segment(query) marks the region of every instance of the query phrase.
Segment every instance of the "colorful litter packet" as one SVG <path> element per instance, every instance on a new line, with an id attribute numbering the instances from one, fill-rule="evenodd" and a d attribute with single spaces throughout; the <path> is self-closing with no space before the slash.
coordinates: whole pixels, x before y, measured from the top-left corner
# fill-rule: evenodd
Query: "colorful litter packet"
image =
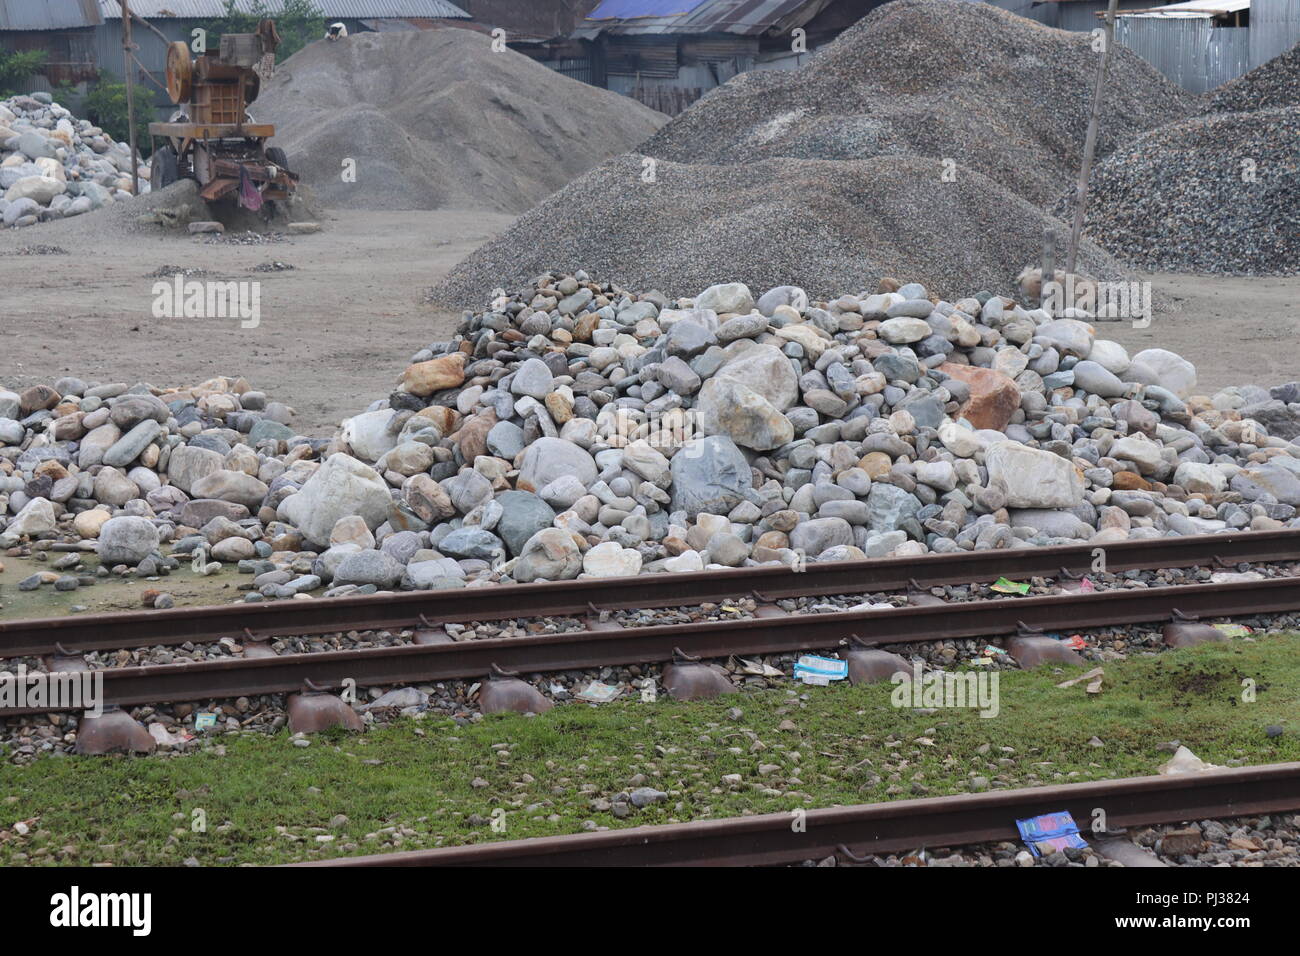
<path id="1" fill-rule="evenodd" d="M 808 685 L 825 686 L 832 681 L 845 679 L 848 675 L 848 661 L 811 655 L 804 655 L 797 660 L 794 669 L 794 678 Z"/>
<path id="2" fill-rule="evenodd" d="M 999 577 L 995 583 L 989 587 L 991 590 L 999 593 L 1016 594 L 1024 595 L 1028 593 L 1030 589 L 1031 584 L 1011 581 L 1003 577 Z"/>
<path id="3" fill-rule="evenodd" d="M 1037 857 L 1070 847 L 1085 849 L 1089 846 L 1079 834 L 1079 828 L 1067 810 L 1016 821 L 1021 837 L 1033 855 Z"/>

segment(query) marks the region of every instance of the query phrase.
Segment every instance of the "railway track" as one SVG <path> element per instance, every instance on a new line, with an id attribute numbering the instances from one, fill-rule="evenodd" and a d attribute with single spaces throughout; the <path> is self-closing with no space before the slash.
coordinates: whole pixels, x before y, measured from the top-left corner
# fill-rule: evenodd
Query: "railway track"
<path id="1" fill-rule="evenodd" d="M 1068 810 L 1085 829 L 1098 808 L 1103 809 L 1109 830 L 1214 818 L 1278 813 L 1300 809 L 1300 762 L 1168 776 L 1154 776 L 810 810 L 797 822 L 791 812 L 433 849 L 341 858 L 293 865 L 335 867 L 418 866 L 754 866 L 787 864 L 834 855 L 844 860 L 925 847 L 951 847 L 991 841 L 1019 840 L 1015 820 L 1055 811 Z"/>
<path id="2" fill-rule="evenodd" d="M 85 666 L 75 655 L 93 650 L 175 644 L 233 636 L 249 644 L 273 635 L 331 632 L 347 628 L 416 627 L 415 644 L 277 656 L 267 648 L 255 656 L 173 664 L 101 668 L 105 707 L 250 696 L 315 689 L 481 678 L 494 667 L 521 672 L 551 672 L 671 660 L 676 650 L 702 658 L 779 653 L 834 647 L 853 639 L 865 647 L 1014 634 L 1026 629 L 1055 630 L 1166 621 L 1178 615 L 1221 617 L 1300 610 L 1300 589 L 1293 578 L 1138 589 L 944 604 L 935 600 L 901 608 L 790 615 L 774 603 L 786 597 L 899 590 L 1008 576 L 1079 575 L 1093 567 L 1095 548 L 1079 546 L 811 565 L 804 571 L 773 568 L 605 579 L 259 605 L 247 604 L 0 623 L 0 658 L 48 656 L 54 669 Z M 1104 550 L 1108 571 L 1300 560 L 1300 532 L 1285 531 L 1124 542 Z M 600 610 L 649 608 L 728 599 L 739 594 L 752 596 L 758 604 L 754 618 L 628 628 L 600 619 Z M 563 614 L 587 616 L 587 628 L 558 634 L 455 642 L 440 625 L 446 623 Z M 53 706 L 6 708 L 5 716 L 47 712 Z"/>

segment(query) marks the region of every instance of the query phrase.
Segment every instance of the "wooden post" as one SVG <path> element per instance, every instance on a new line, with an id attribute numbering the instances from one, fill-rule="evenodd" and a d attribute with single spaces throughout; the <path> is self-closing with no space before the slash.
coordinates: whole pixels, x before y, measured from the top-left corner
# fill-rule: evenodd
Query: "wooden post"
<path id="1" fill-rule="evenodd" d="M 128 5 L 128 0 L 119 0 L 122 13 L 124 63 L 127 103 L 129 140 L 132 163 L 132 191 L 135 196 L 140 195 L 139 180 L 139 159 L 135 119 L 132 68 L 131 14 Z"/>
<path id="2" fill-rule="evenodd" d="M 1039 305 L 1041 309 L 1046 298 L 1044 290 L 1048 282 L 1054 281 L 1056 235 L 1054 229 L 1048 228 L 1044 232 L 1044 241 L 1042 261 L 1042 269 L 1040 285 Z"/>
<path id="3" fill-rule="evenodd" d="M 1114 21 L 1118 0 L 1110 0 L 1105 17 L 1105 43 L 1095 85 L 1089 122 L 1076 192 L 1076 206 L 1067 254 L 1066 273 L 1074 273 L 1084 219 L 1089 178 L 1098 135 L 1105 79 L 1114 39 Z"/>

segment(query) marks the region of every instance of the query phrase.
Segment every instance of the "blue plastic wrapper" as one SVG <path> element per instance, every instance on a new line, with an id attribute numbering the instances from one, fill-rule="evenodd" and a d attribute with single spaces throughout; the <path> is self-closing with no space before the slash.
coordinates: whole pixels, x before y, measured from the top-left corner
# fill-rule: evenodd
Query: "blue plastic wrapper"
<path id="1" fill-rule="evenodd" d="M 831 681 L 845 679 L 849 673 L 847 661 L 810 655 L 803 655 L 797 661 L 794 668 L 794 677 L 806 684 L 825 686 Z"/>
<path id="2" fill-rule="evenodd" d="M 1079 834 L 1079 828 L 1067 810 L 1016 821 L 1022 839 L 1036 857 L 1070 847 L 1085 849 L 1089 845 Z"/>

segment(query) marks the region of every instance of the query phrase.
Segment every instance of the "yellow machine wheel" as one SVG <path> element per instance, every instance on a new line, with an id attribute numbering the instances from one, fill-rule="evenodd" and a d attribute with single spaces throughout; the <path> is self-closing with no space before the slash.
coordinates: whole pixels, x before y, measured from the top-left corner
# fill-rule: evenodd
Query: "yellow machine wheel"
<path id="1" fill-rule="evenodd" d="M 166 81 L 168 93 L 173 103 L 179 104 L 188 102 L 191 96 L 193 67 L 188 46 L 182 41 L 176 41 L 168 44 L 166 62 Z"/>

